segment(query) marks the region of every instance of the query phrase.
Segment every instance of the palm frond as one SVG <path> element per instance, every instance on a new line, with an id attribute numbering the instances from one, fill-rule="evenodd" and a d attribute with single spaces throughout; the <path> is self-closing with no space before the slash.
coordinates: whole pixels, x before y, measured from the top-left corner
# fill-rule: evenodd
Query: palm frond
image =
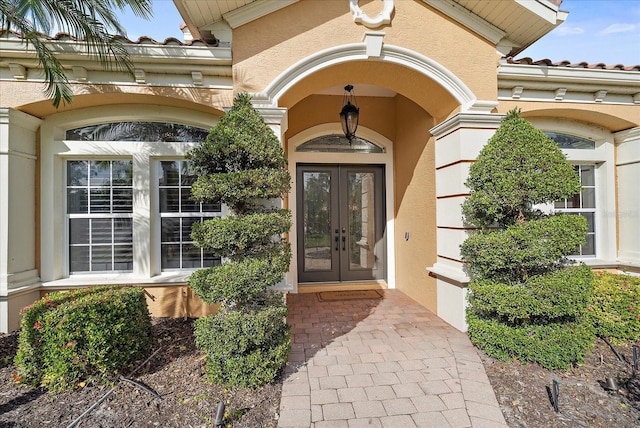
<path id="1" fill-rule="evenodd" d="M 73 93 L 65 74 L 63 66 L 55 56 L 46 35 L 54 30 L 66 33 L 85 43 L 87 55 L 98 60 L 103 69 L 120 69 L 132 75 L 134 68 L 127 51 L 119 36 L 126 36 L 126 31 L 119 22 L 115 10 L 124 10 L 127 6 L 138 16 L 148 19 L 152 16 L 151 0 L 0 0 L 0 22 L 3 28 L 9 30 L 13 29 L 21 34 L 26 44 L 33 46 L 38 60 L 44 71 L 45 79 L 45 93 L 57 108 L 61 102 L 70 103 Z"/>

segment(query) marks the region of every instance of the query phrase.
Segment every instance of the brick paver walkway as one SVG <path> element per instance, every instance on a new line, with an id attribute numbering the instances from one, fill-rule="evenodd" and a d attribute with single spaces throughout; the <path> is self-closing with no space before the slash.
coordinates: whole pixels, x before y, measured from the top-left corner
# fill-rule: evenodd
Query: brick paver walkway
<path id="1" fill-rule="evenodd" d="M 289 314 L 288 321 L 292 326 L 292 345 L 281 398 L 279 427 L 401 427 L 507 427 L 479 356 L 466 335 L 453 328 L 398 290 L 384 290 L 384 299 L 319 302 L 316 293 L 288 295 Z"/>

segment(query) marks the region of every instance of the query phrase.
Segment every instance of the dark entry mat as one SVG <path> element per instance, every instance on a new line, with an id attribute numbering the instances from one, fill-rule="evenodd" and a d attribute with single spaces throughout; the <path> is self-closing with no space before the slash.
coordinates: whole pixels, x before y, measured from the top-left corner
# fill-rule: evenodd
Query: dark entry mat
<path id="1" fill-rule="evenodd" d="M 322 302 L 329 301 L 347 300 L 362 299 L 378 299 L 382 298 L 382 293 L 377 290 L 355 290 L 351 291 L 335 291 L 317 292 L 318 300 Z"/>

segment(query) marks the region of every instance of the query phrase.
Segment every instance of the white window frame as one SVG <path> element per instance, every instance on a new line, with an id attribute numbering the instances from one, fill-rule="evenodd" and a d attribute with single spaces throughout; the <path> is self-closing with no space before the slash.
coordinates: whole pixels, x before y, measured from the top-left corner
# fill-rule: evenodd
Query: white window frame
<path id="1" fill-rule="evenodd" d="M 68 210 L 68 189 L 71 187 L 85 187 L 85 186 L 68 186 L 68 170 L 67 165 L 69 161 L 78 161 L 81 159 L 67 159 L 65 162 L 65 210 L 66 214 L 65 219 L 65 235 L 67 238 L 66 254 L 67 258 L 67 272 L 71 275 L 70 268 L 71 248 L 75 246 L 81 247 L 85 245 L 75 245 L 70 242 L 70 235 L 71 221 L 74 219 L 85 219 L 89 220 L 102 219 L 108 219 L 112 220 L 119 219 L 133 219 L 133 212 L 129 212 L 91 213 L 90 209 L 85 213 L 70 213 Z M 73 273 L 76 275 L 81 274 L 83 275 L 88 274 L 121 273 L 130 272 L 130 270 L 123 270 L 113 269 L 104 271 L 92 270 L 93 258 L 89 257 L 89 263 L 90 267 L 89 271 Z M 97 245 L 90 242 L 88 245 L 90 252 L 97 247 L 110 247 L 114 249 L 119 245 L 114 243 Z M 90 194 L 90 183 L 88 180 L 86 188 L 88 191 L 88 201 L 91 199 Z M 121 161 L 122 159 L 105 159 L 98 160 L 113 162 Z M 91 241 L 92 234 L 89 231 L 89 237 Z"/>
<path id="2" fill-rule="evenodd" d="M 128 121 L 140 121 L 177 123 L 209 129 L 218 121 L 216 115 L 164 106 L 121 105 L 97 107 L 60 113 L 47 118 L 41 127 L 40 214 L 41 279 L 44 287 L 57 287 L 109 283 L 159 283 L 185 282 L 190 272 L 160 272 L 160 215 L 157 206 L 157 192 L 156 169 L 159 165 L 159 160 L 183 159 L 187 152 L 199 144 L 179 142 L 153 143 L 108 141 L 65 141 L 66 130 L 100 123 Z M 68 255 L 69 240 L 66 222 L 66 160 L 108 160 L 131 159 L 133 163 L 133 273 L 108 273 L 70 275 Z"/>
<path id="3" fill-rule="evenodd" d="M 535 127 L 543 131 L 550 131 L 590 139 L 595 142 L 595 149 L 561 149 L 569 162 L 574 165 L 585 164 L 595 164 L 596 210 L 595 208 L 595 256 L 573 256 L 570 257 L 592 266 L 603 266 L 614 264 L 616 260 L 616 206 L 614 144 L 614 135 L 609 131 L 599 126 L 575 120 L 543 118 L 527 118 Z"/>
<path id="4" fill-rule="evenodd" d="M 576 259 L 589 258 L 596 258 L 598 239 L 597 227 L 598 217 L 598 197 L 597 174 L 597 165 L 586 163 L 580 163 L 578 164 L 574 164 L 574 167 L 593 166 L 594 182 L 593 186 L 586 186 L 582 184 L 582 177 L 580 171 L 578 171 L 581 182 L 581 192 L 577 195 L 580 199 L 580 206 L 572 208 L 564 207 L 566 208 L 560 208 L 554 207 L 554 211 L 558 213 L 579 214 L 585 214 L 589 213 L 593 215 L 594 232 L 587 232 L 587 236 L 593 235 L 594 239 L 594 254 L 582 254 L 583 245 L 580 248 L 580 254 L 572 254 L 571 257 Z M 582 190 L 588 188 L 594 188 L 594 208 L 586 208 L 582 206 Z M 566 198 L 562 201 L 566 202 L 570 198 Z"/>
<path id="5" fill-rule="evenodd" d="M 157 229 L 155 232 L 157 237 L 158 247 L 158 258 L 156 262 L 160 267 L 160 269 L 163 273 L 168 272 L 184 272 L 196 270 L 198 268 L 162 268 L 162 232 L 161 227 L 162 219 L 171 217 L 176 218 L 206 218 L 223 217 L 223 213 L 225 208 L 222 204 L 220 211 L 181 212 L 181 211 L 170 213 L 162 213 L 160 210 L 160 189 L 159 180 L 161 176 L 161 172 L 160 163 L 166 161 L 179 161 L 183 162 L 187 160 L 184 158 L 162 159 L 157 159 L 154 166 L 155 168 L 155 178 L 154 183 L 157 203 L 153 210 L 158 216 Z"/>

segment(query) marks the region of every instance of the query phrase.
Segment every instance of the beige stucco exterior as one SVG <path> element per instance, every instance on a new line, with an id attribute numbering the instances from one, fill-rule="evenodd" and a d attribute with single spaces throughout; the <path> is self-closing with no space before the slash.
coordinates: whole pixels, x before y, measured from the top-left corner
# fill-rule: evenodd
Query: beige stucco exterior
<path id="1" fill-rule="evenodd" d="M 535 27 L 548 25 L 550 13 L 560 23 L 564 18 L 554 3 L 535 0 L 536 9 L 512 0 L 500 0 L 502 9 L 525 15 L 533 28 L 515 30 L 500 23 L 498 7 L 494 17 L 442 8 L 432 0 L 396 0 L 388 22 L 372 27 L 355 21 L 348 0 L 300 0 L 281 5 L 271 2 L 252 2 L 198 28 L 225 34 L 219 45 L 142 43 L 129 46 L 136 71 L 135 77 L 116 71 L 103 71 L 81 52 L 81 43 L 55 40 L 50 43 L 66 44 L 63 57 L 75 95 L 72 104 L 57 109 L 44 97 L 38 67 L 17 38 L 0 39 L 0 207 L 0 330 L 16 329 L 21 307 L 47 292 L 108 282 L 141 285 L 150 292 L 149 305 L 157 316 L 199 316 L 210 311 L 186 286 L 187 271 L 169 275 L 159 270 L 153 188 L 154 161 L 182 158 L 189 146 L 64 141 L 64 130 L 79 126 L 129 120 L 169 122 L 211 128 L 233 102 L 234 93 L 249 92 L 256 107 L 282 142 L 293 177 L 298 163 L 380 165 L 384 168 L 386 275 L 383 281 L 311 285 L 298 282 L 296 261 L 278 289 L 289 292 L 372 287 L 396 287 L 462 331 L 466 328 L 464 313 L 468 276 L 458 248 L 470 231 L 463 222 L 460 206 L 469 192 L 464 184 L 468 169 L 507 111 L 516 108 L 539 129 L 584 137 L 596 142 L 593 150 L 565 150 L 569 161 L 597 166 L 597 247 L 595 256 L 584 260 L 597 267 L 640 271 L 640 244 L 637 238 L 640 227 L 640 198 L 634 187 L 640 177 L 640 70 L 598 70 L 512 63 L 503 57 L 506 47 L 517 50 L 517 40 L 539 37 Z M 68 275 L 63 163 L 68 159 L 133 158 L 142 171 L 136 188 L 140 191 L 139 224 L 134 234 L 135 264 L 132 274 L 101 276 Z M 379 154 L 298 152 L 297 148 L 313 138 L 342 132 L 339 122 L 343 86 L 353 83 L 361 116 L 357 135 L 385 149 Z M 382 1 L 356 1 L 363 12 L 372 18 L 382 11 Z M 283 204 L 296 212 L 296 181 Z M 295 223 L 288 236 L 294 249 L 299 238 Z"/>

